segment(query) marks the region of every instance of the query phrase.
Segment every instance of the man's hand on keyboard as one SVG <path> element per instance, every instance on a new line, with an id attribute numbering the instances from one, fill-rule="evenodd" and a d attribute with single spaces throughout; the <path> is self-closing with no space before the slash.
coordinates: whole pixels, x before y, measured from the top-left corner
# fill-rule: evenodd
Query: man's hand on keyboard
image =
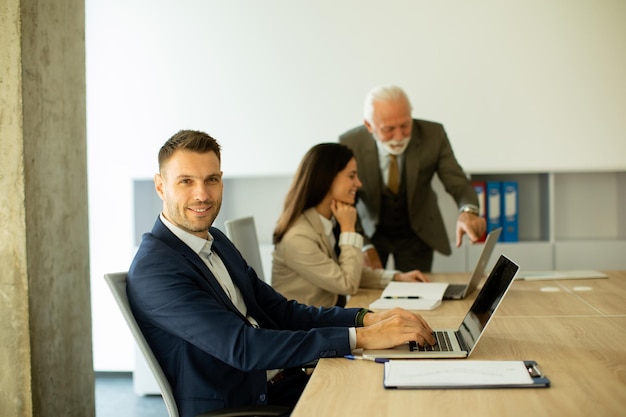
<path id="1" fill-rule="evenodd" d="M 415 341 L 420 344 L 434 344 L 436 341 L 432 334 L 432 330 L 426 321 L 420 316 L 402 309 L 396 308 L 395 309 L 366 314 L 363 321 L 364 327 L 356 328 L 357 336 L 357 348 L 378 349 L 384 349 Z"/>

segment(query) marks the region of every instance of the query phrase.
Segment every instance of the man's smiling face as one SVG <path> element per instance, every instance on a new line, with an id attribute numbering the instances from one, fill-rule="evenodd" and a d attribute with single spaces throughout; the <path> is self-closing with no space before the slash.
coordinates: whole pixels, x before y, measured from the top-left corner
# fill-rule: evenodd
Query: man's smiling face
<path id="1" fill-rule="evenodd" d="M 158 194 L 163 201 L 163 216 L 177 226 L 199 237 L 207 238 L 209 228 L 213 223 L 219 212 L 221 206 L 223 190 L 222 174 L 219 160 L 215 152 L 199 153 L 182 149 L 177 149 L 162 167 L 160 173 L 155 175 L 155 187 Z"/>

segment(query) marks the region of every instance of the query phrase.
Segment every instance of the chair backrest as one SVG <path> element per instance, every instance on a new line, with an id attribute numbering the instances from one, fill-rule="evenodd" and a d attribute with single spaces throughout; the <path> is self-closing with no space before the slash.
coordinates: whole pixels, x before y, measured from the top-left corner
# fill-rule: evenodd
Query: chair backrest
<path id="1" fill-rule="evenodd" d="M 226 234 L 235 245 L 249 265 L 253 268 L 260 279 L 265 281 L 258 239 L 254 219 L 253 217 L 244 217 L 225 221 Z"/>
<path id="2" fill-rule="evenodd" d="M 135 319 L 129 304 L 126 289 L 126 272 L 109 273 L 104 276 L 107 283 L 110 288 L 117 303 L 146 361 L 158 384 L 168 412 L 170 417 L 179 417 L 178 409 L 176 405 L 171 387 L 161 367 L 153 353 Z"/>

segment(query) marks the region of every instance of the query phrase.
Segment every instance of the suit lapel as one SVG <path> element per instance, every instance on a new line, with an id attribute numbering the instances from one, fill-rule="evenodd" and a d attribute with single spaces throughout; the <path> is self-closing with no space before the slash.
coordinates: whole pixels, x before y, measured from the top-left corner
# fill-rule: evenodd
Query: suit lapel
<path id="1" fill-rule="evenodd" d="M 170 247 L 178 252 L 187 259 L 190 263 L 204 279 L 199 281 L 199 285 L 203 286 L 225 305 L 230 309 L 240 314 L 215 277 L 199 256 L 188 246 L 177 237 L 158 219 L 154 227 L 152 232 L 155 237 L 161 240 Z"/>
<path id="2" fill-rule="evenodd" d="M 404 165 L 403 178 L 406 182 L 407 188 L 407 197 L 409 202 L 411 202 L 417 188 L 420 165 L 419 162 L 420 154 L 420 150 L 422 139 L 419 129 L 419 126 L 413 120 L 413 124 L 411 140 L 404 154 Z"/>
<path id="3" fill-rule="evenodd" d="M 235 252 L 231 251 L 226 248 L 226 242 L 220 238 L 216 238 L 216 234 L 214 234 L 214 228 L 211 232 L 215 239 L 213 246 L 213 252 L 222 260 L 233 283 L 240 291 L 245 300 L 249 298 L 247 293 L 249 288 L 249 284 L 247 270 L 243 269 L 242 259 L 238 256 L 235 258 Z M 242 265 L 241 269 L 236 267 L 239 264 Z"/>
<path id="4" fill-rule="evenodd" d="M 267 285 L 257 278 L 256 282 L 248 275 L 248 271 L 244 267 L 244 261 L 232 243 L 222 232 L 212 227 L 210 231 L 215 240 L 213 244 L 213 250 L 222 260 L 234 284 L 239 290 L 247 309 L 247 314 L 255 319 L 260 326 L 266 328 L 277 328 L 276 324 L 269 318 L 264 310 L 259 306 L 255 291 L 255 285 Z M 243 316 L 226 295 L 224 294 L 228 302 L 228 306 L 240 316 L 243 320 L 252 325 L 247 318 Z"/>
<path id="5" fill-rule="evenodd" d="M 328 255 L 332 257 L 334 253 L 334 248 L 331 247 L 325 232 L 324 228 L 320 219 L 319 214 L 314 207 L 313 207 L 306 210 L 303 214 L 306 220 L 307 220 L 318 235 L 320 240 L 322 241 Z"/>

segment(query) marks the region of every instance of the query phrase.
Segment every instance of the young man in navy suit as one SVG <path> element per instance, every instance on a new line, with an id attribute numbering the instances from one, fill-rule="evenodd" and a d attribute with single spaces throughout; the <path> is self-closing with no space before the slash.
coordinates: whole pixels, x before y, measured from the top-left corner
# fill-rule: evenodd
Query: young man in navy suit
<path id="1" fill-rule="evenodd" d="M 223 188 L 219 144 L 206 133 L 195 131 L 180 131 L 165 143 L 159 153 L 159 172 L 154 178 L 156 191 L 163 201 L 163 210 L 157 219 L 151 233 L 146 233 L 129 270 L 127 292 L 133 313 L 171 384 L 181 417 L 189 417 L 211 410 L 244 405 L 273 404 L 294 406 L 309 377 L 300 369 L 303 365 L 324 357 L 342 357 L 356 348 L 388 348 L 412 341 L 422 344 L 434 343 L 431 329 L 421 317 L 400 309 L 376 313 L 356 308 L 314 308 L 286 299 L 257 277 L 234 246 L 219 229 L 211 227 L 220 210 Z"/>

